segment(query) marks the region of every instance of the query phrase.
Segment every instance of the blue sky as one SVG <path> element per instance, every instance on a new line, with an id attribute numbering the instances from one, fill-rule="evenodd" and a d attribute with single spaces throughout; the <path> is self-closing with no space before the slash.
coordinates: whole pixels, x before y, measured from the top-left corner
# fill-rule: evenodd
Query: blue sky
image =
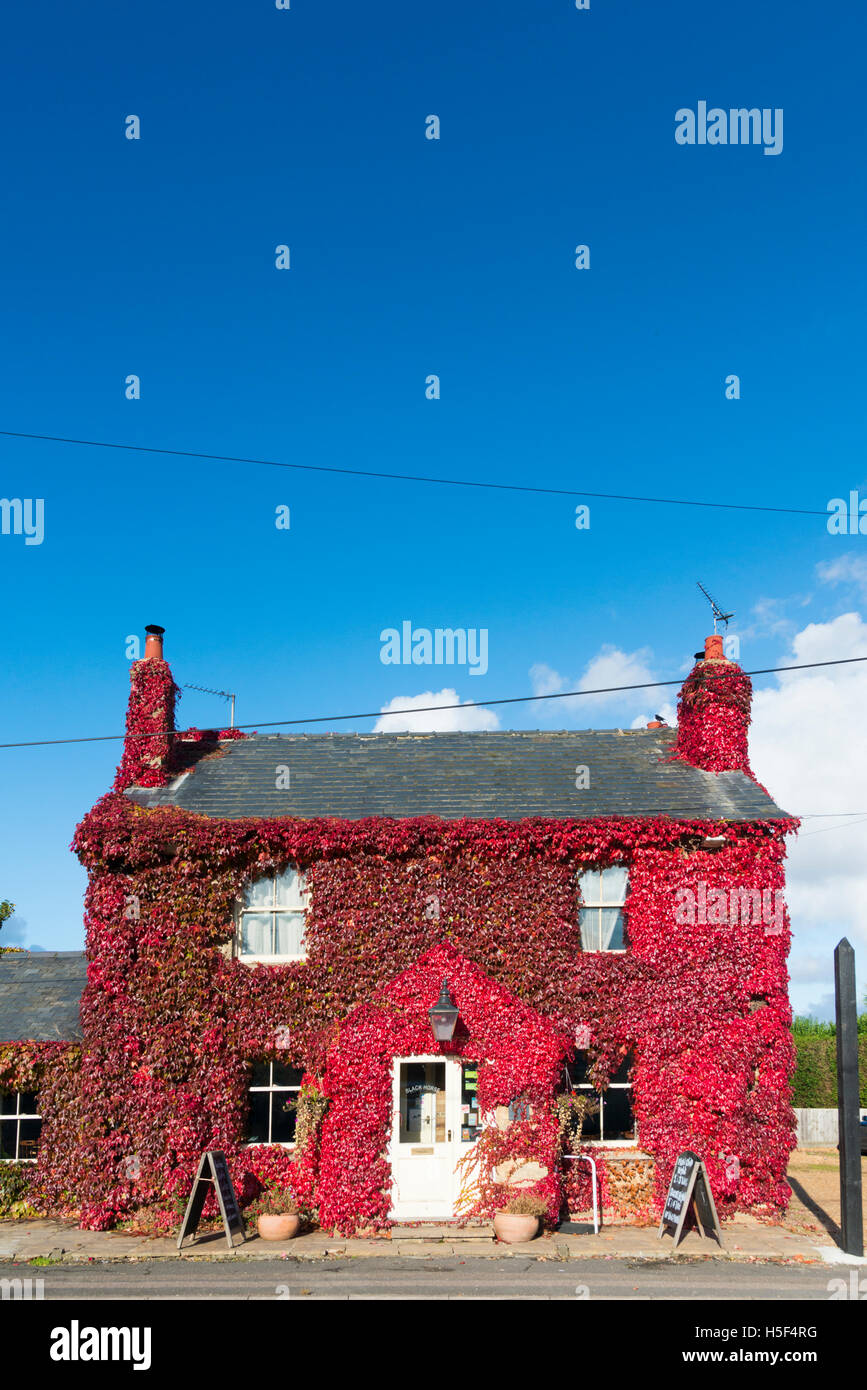
<path id="1" fill-rule="evenodd" d="M 811 509 L 867 484 L 863 442 L 865 196 L 860 145 L 865 17 L 850 5 L 739 1 L 711 10 L 683 0 L 520 4 L 293 3 L 285 12 L 258 4 L 18 7 L 4 15 L 0 91 L 3 148 L 1 429 L 327 466 Z M 592 501 L 590 530 L 574 529 L 575 500 L 330 475 L 0 438 L 0 494 L 45 500 L 45 542 L 0 535 L 4 588 L 3 741 L 109 733 L 122 729 L 128 684 L 127 635 L 159 621 L 177 680 L 238 691 L 238 722 L 379 709 L 394 699 L 454 688 L 462 701 L 533 692 L 535 666 L 575 683 L 609 647 L 609 668 L 679 677 L 710 626 L 699 578 L 735 613 L 747 669 L 790 659 L 797 639 L 862 640 L 865 537 L 829 537 L 823 518 Z M 76 821 L 112 780 L 117 744 L 0 751 L 0 892 L 19 906 L 3 937 L 58 950 L 80 947 L 83 874 L 67 849 Z M 403 622 L 489 630 L 488 673 L 382 665 L 379 633 Z M 698 104 L 784 109 L 784 150 L 677 145 L 674 112 Z M 865 809 L 864 779 L 829 777 L 835 745 L 818 745 L 801 779 L 777 793 L 788 809 L 807 813 Z M 627 724 L 659 707 L 656 695 L 581 708 L 518 706 L 499 713 L 500 727 Z M 218 723 L 221 702 L 187 691 L 180 710 L 184 723 Z M 852 826 L 810 842 L 854 856 L 864 833 Z M 813 906 L 831 933 L 863 931 L 863 917 Z M 829 984 L 818 963 L 798 1002 L 812 1006 Z M 861 686 L 842 696 L 858 740 Z M 574 269 L 575 245 L 590 245 L 590 270 Z M 127 375 L 141 377 L 141 400 L 124 399 Z M 275 269 L 277 245 L 291 246 L 291 270 Z M 141 140 L 125 139 L 127 115 L 140 116 Z M 740 376 L 741 399 L 724 398 L 728 374 Z M 278 504 L 291 507 L 290 530 L 273 525 Z M 440 116 L 441 139 L 425 139 L 427 115 Z M 775 766 L 786 767 L 783 733 L 775 729 Z M 425 378 L 436 373 L 442 398 L 426 400 Z M 805 759 L 802 739 L 790 730 L 792 761 Z"/>

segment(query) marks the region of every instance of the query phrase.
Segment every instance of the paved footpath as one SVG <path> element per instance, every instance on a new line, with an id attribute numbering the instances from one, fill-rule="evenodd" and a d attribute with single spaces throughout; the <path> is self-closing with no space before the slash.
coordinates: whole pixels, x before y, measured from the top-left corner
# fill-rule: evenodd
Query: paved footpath
<path id="1" fill-rule="evenodd" d="M 390 1239 L 344 1239 L 313 1231 L 286 1242 L 264 1241 L 255 1235 L 230 1251 L 223 1233 L 209 1233 L 195 1239 L 178 1253 L 174 1237 L 148 1238 L 115 1231 L 99 1232 L 80 1231 L 75 1223 L 49 1220 L 0 1221 L 0 1263 L 82 1264 L 110 1261 L 246 1261 L 269 1260 L 315 1261 L 389 1259 L 528 1260 L 532 1263 L 579 1260 L 682 1261 L 694 1264 L 696 1258 L 751 1263 L 766 1261 L 800 1264 L 857 1263 L 841 1253 L 826 1234 L 797 1233 L 780 1226 L 767 1226 L 746 1215 L 724 1225 L 722 1248 L 692 1230 L 674 1251 L 670 1235 L 658 1240 L 656 1227 L 613 1226 L 574 1234 L 555 1232 L 523 1244 L 504 1245 L 494 1240 L 492 1227 L 394 1227 Z"/>

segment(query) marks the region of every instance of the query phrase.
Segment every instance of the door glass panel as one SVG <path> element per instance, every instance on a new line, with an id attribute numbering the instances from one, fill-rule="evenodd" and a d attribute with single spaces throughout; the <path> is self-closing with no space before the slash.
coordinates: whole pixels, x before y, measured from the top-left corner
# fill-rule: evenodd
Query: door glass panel
<path id="1" fill-rule="evenodd" d="M 442 1143 L 446 1141 L 446 1096 L 445 1087 L 443 1083 L 443 1089 L 437 1090 L 435 1098 L 435 1142 Z"/>
<path id="2" fill-rule="evenodd" d="M 421 1145 L 428 1145 L 446 1140 L 446 1062 L 401 1062 L 400 1067 L 399 1094 L 400 1120 L 400 1142 Z"/>
<path id="3" fill-rule="evenodd" d="M 478 1063 L 462 1064 L 461 1091 L 461 1127 L 460 1132 L 461 1142 L 467 1143 L 475 1140 L 482 1129 L 478 1103 Z"/>

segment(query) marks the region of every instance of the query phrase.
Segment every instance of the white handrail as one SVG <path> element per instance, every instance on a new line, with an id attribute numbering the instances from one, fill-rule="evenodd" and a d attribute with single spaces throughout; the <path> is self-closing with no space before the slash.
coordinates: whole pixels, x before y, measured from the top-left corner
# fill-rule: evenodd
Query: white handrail
<path id="1" fill-rule="evenodd" d="M 587 1161 L 591 1166 L 594 1234 L 598 1235 L 600 1222 L 599 1221 L 597 1190 L 597 1167 L 596 1160 L 588 1154 L 563 1154 L 564 1160 L 578 1161 L 583 1160 Z"/>

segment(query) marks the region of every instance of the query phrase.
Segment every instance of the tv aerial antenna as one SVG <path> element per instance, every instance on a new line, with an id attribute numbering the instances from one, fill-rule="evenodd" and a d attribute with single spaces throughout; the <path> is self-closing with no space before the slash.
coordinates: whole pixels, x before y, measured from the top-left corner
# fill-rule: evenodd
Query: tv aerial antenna
<path id="1" fill-rule="evenodd" d="M 714 634 L 717 635 L 717 622 L 724 622 L 727 629 L 730 619 L 734 617 L 734 613 L 727 613 L 723 612 L 720 606 L 700 582 L 697 581 L 697 585 L 708 601 L 712 609 L 714 625 Z"/>
<path id="2" fill-rule="evenodd" d="M 235 701 L 236 697 L 235 693 L 226 692 L 221 690 L 216 690 L 191 684 L 185 684 L 182 688 L 196 690 L 203 693 L 207 693 L 224 698 L 230 702 L 230 718 L 229 727 L 234 729 L 235 717 Z"/>

